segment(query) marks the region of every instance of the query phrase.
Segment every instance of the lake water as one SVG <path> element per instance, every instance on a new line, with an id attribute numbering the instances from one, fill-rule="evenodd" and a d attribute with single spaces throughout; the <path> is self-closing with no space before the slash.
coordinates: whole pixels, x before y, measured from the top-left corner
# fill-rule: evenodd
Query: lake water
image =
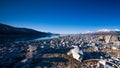
<path id="1" fill-rule="evenodd" d="M 6 36 L 2 37 L 1 35 L 0 39 L 0 44 L 2 44 L 14 42 L 21 42 L 30 41 L 41 40 L 45 40 L 49 39 L 58 38 L 59 36 L 60 35 L 56 35 L 52 36 L 42 37 L 22 37 L 16 36 L 18 37 L 15 36 L 11 37 L 7 36 L 6 38 Z"/>

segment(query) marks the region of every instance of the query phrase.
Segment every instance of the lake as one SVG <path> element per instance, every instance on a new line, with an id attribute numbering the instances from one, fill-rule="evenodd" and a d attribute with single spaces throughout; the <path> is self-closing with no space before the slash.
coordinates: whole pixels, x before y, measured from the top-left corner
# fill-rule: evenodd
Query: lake
<path id="1" fill-rule="evenodd" d="M 34 37 L 36 36 L 32 37 L 28 37 L 24 36 L 25 37 L 21 36 L 11 36 L 13 37 L 9 36 L 3 36 L 5 37 L 1 36 L 0 37 L 0 44 L 3 44 L 15 42 L 21 42 L 30 41 L 41 40 L 45 40 L 50 39 L 57 38 L 61 35 L 51 35 L 53 36 L 41 37 Z"/>

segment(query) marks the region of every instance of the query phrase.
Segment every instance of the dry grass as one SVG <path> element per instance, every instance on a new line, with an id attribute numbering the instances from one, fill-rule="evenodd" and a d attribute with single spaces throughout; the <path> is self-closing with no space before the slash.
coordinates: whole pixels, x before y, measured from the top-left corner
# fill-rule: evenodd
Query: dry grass
<path id="1" fill-rule="evenodd" d="M 103 51 L 101 52 L 104 52 L 110 56 L 118 57 L 116 56 L 120 55 L 120 50 L 117 50 L 105 48 L 101 50 Z M 107 53 L 109 52 L 113 53 L 111 54 Z"/>
<path id="2" fill-rule="evenodd" d="M 62 60 L 62 59 L 58 62 L 53 62 L 55 61 L 51 62 L 48 62 L 53 64 L 52 67 L 55 68 L 53 67 L 60 68 L 82 68 L 82 65 L 84 65 L 80 62 L 76 60 L 71 56 L 69 56 L 65 54 L 45 54 L 41 57 L 46 58 L 56 58 L 56 60 L 60 58 L 63 58 L 67 60 L 68 61 L 63 62 L 65 61 L 61 62 Z"/>

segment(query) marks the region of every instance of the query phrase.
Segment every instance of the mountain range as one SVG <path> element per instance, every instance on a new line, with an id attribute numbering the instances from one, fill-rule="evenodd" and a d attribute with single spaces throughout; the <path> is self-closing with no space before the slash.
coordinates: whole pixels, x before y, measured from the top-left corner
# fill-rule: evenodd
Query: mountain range
<path id="1" fill-rule="evenodd" d="M 0 23 L 0 36 L 42 36 L 40 37 L 44 36 L 51 35 L 50 33 L 42 32 L 31 29 L 27 28 L 23 28 L 15 27 L 8 25 Z"/>
<path id="2" fill-rule="evenodd" d="M 59 34 L 55 34 L 48 32 L 43 32 L 31 29 L 27 28 L 21 28 L 8 25 L 0 23 L 0 36 L 40 36 L 41 37 L 53 35 L 57 35 Z M 99 35 L 106 35 L 111 34 L 120 35 L 120 30 L 118 29 L 111 29 L 113 30 L 106 29 L 102 29 L 95 32 L 91 32 L 85 33 L 82 34 L 86 34 Z"/>
<path id="3" fill-rule="evenodd" d="M 83 34 L 85 34 L 98 35 L 120 35 L 120 30 L 118 29 L 103 29 L 93 32 L 89 32 Z"/>

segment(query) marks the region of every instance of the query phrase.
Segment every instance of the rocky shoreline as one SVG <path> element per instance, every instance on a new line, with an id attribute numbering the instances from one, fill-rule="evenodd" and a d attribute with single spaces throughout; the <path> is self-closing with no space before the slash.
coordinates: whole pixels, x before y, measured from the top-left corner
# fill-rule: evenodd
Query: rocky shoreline
<path id="1" fill-rule="evenodd" d="M 119 44 L 117 45 L 113 43 L 110 43 L 114 41 L 114 39 L 110 38 L 113 40 L 106 43 L 105 39 L 104 37 L 104 41 L 99 40 L 102 39 L 102 36 L 94 35 L 95 36 L 87 35 L 74 35 L 70 36 L 65 36 L 57 38 L 55 38 L 47 40 L 30 41 L 15 43 L 4 44 L 0 44 L 0 68 L 57 68 L 55 67 L 60 68 L 86 68 L 86 67 L 90 68 L 90 64 L 84 61 L 94 59 L 104 59 L 108 60 L 113 63 L 117 65 L 119 65 L 120 63 L 120 52 L 119 53 L 118 51 L 120 51 L 120 45 Z M 74 54 L 68 55 L 67 54 L 70 50 L 74 48 L 73 46 L 78 46 L 81 51 L 82 51 L 84 56 L 82 58 L 80 53 L 79 59 L 81 59 L 81 61 L 75 59 Z M 108 51 L 105 51 L 106 48 L 110 50 L 109 51 L 110 53 L 108 55 Z M 118 54 L 115 51 L 112 53 L 113 50 L 117 50 Z M 119 61 L 115 61 L 115 59 L 119 59 L 117 60 Z M 95 62 L 97 61 L 93 61 L 91 62 Z M 114 68 L 116 68 L 115 65 Z M 115 58 L 114 60 L 113 57 Z M 106 35 L 105 37 L 107 37 Z M 119 37 L 118 35 L 117 37 Z M 118 41 L 119 43 L 119 40 Z"/>

